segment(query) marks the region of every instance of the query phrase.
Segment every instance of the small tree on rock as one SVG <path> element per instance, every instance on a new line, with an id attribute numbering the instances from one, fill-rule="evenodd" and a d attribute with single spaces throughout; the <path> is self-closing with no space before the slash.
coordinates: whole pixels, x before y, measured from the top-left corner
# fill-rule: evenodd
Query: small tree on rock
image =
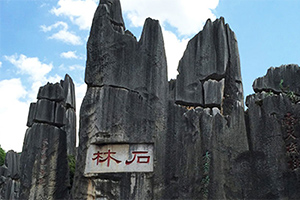
<path id="1" fill-rule="evenodd" d="M 1 147 L 1 144 L 0 146 L 0 166 L 2 166 L 3 165 L 5 161 L 5 157 L 6 153 L 5 152 Z"/>

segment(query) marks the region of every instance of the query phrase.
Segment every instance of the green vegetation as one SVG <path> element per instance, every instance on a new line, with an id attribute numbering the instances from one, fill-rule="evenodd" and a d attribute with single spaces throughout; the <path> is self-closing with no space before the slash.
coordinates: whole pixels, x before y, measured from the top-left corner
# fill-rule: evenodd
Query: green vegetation
<path id="1" fill-rule="evenodd" d="M 279 84 L 280 88 L 284 93 L 285 87 L 284 89 L 283 84 L 284 80 L 282 78 Z"/>
<path id="2" fill-rule="evenodd" d="M 299 100 L 295 94 L 294 93 L 294 92 L 289 89 L 289 85 L 288 87 L 283 87 L 283 83 L 284 81 L 285 80 L 281 79 L 279 86 L 282 92 L 287 95 L 288 98 L 294 103 L 295 103 Z"/>
<path id="3" fill-rule="evenodd" d="M 204 164 L 203 165 L 203 177 L 201 182 L 202 186 L 202 189 L 203 199 L 208 199 L 208 195 L 209 191 L 208 188 L 210 181 L 209 173 L 210 171 L 210 159 L 211 161 L 210 153 L 207 151 L 203 157 Z"/>
<path id="4" fill-rule="evenodd" d="M 1 147 L 1 144 L 0 147 L 0 166 L 2 166 L 4 164 L 5 160 L 6 153 L 5 152 Z"/>
<path id="5" fill-rule="evenodd" d="M 71 155 L 68 155 L 68 161 L 69 169 L 70 183 L 72 188 L 73 180 L 75 172 L 76 161 L 75 156 Z"/>
<path id="6" fill-rule="evenodd" d="M 266 95 L 269 96 L 271 96 L 275 94 L 271 91 L 268 91 Z"/>

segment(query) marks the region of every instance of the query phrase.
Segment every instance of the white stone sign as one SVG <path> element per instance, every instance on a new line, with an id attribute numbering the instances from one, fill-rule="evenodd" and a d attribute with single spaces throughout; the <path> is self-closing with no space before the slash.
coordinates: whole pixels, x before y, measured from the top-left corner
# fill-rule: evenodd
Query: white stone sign
<path id="1" fill-rule="evenodd" d="M 87 153 L 85 173 L 85 176 L 92 176 L 93 174 L 104 173 L 132 172 L 153 172 L 153 144 L 118 144 L 100 145 L 92 144 L 88 149 Z"/>

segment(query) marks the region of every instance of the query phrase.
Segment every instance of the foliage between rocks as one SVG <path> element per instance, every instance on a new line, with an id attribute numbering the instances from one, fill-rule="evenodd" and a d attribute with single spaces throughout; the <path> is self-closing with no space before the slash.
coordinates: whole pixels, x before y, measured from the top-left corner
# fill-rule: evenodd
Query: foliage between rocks
<path id="1" fill-rule="evenodd" d="M 298 100 L 297 96 L 294 94 L 294 92 L 289 89 L 289 86 L 285 87 L 283 87 L 283 83 L 284 81 L 282 78 L 279 85 L 280 87 L 280 88 L 284 94 L 286 94 L 289 99 L 294 103 L 296 103 Z"/>
<path id="2" fill-rule="evenodd" d="M 76 161 L 75 156 L 71 155 L 68 155 L 68 163 L 69 169 L 70 183 L 72 188 L 73 180 L 75 172 Z"/>
<path id="3" fill-rule="evenodd" d="M 211 161 L 210 153 L 207 151 L 203 157 L 204 164 L 203 165 L 203 177 L 201 182 L 202 186 L 202 189 L 203 199 L 208 199 L 208 192 L 209 194 L 208 188 L 210 181 L 209 173 L 210 171 L 210 159 Z"/>
<path id="4" fill-rule="evenodd" d="M 5 152 L 1 147 L 1 144 L 0 147 L 0 166 L 2 166 L 4 164 L 5 160 L 6 153 Z"/>

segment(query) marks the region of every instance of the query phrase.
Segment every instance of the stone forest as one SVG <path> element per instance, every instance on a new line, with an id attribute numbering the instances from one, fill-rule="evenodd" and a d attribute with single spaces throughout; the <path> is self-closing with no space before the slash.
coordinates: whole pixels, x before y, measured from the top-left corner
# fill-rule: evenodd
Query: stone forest
<path id="1" fill-rule="evenodd" d="M 76 132 L 75 91 L 72 79 L 68 74 L 60 83 L 49 83 L 41 87 L 37 95 L 37 102 L 30 105 L 22 153 L 11 151 L 7 152 L 4 165 L 0 167 L 0 199 L 134 199 L 138 200 L 151 199 L 300 199 L 300 67 L 293 64 L 271 67 L 264 76 L 257 78 L 253 83 L 254 94 L 248 96 L 244 104 L 243 90 L 237 41 L 235 35 L 223 18 L 212 21 L 208 19 L 203 29 L 189 41 L 185 51 L 179 63 L 177 80 L 167 80 L 167 65 L 162 31 L 158 21 L 147 17 L 139 42 L 130 31 L 125 28 L 119 0 L 101 0 L 95 13 L 87 45 L 87 55 L 85 81 L 88 87 L 80 110 L 79 145 L 76 149 Z M 70 160 L 76 164 L 75 170 L 69 167 Z"/>

